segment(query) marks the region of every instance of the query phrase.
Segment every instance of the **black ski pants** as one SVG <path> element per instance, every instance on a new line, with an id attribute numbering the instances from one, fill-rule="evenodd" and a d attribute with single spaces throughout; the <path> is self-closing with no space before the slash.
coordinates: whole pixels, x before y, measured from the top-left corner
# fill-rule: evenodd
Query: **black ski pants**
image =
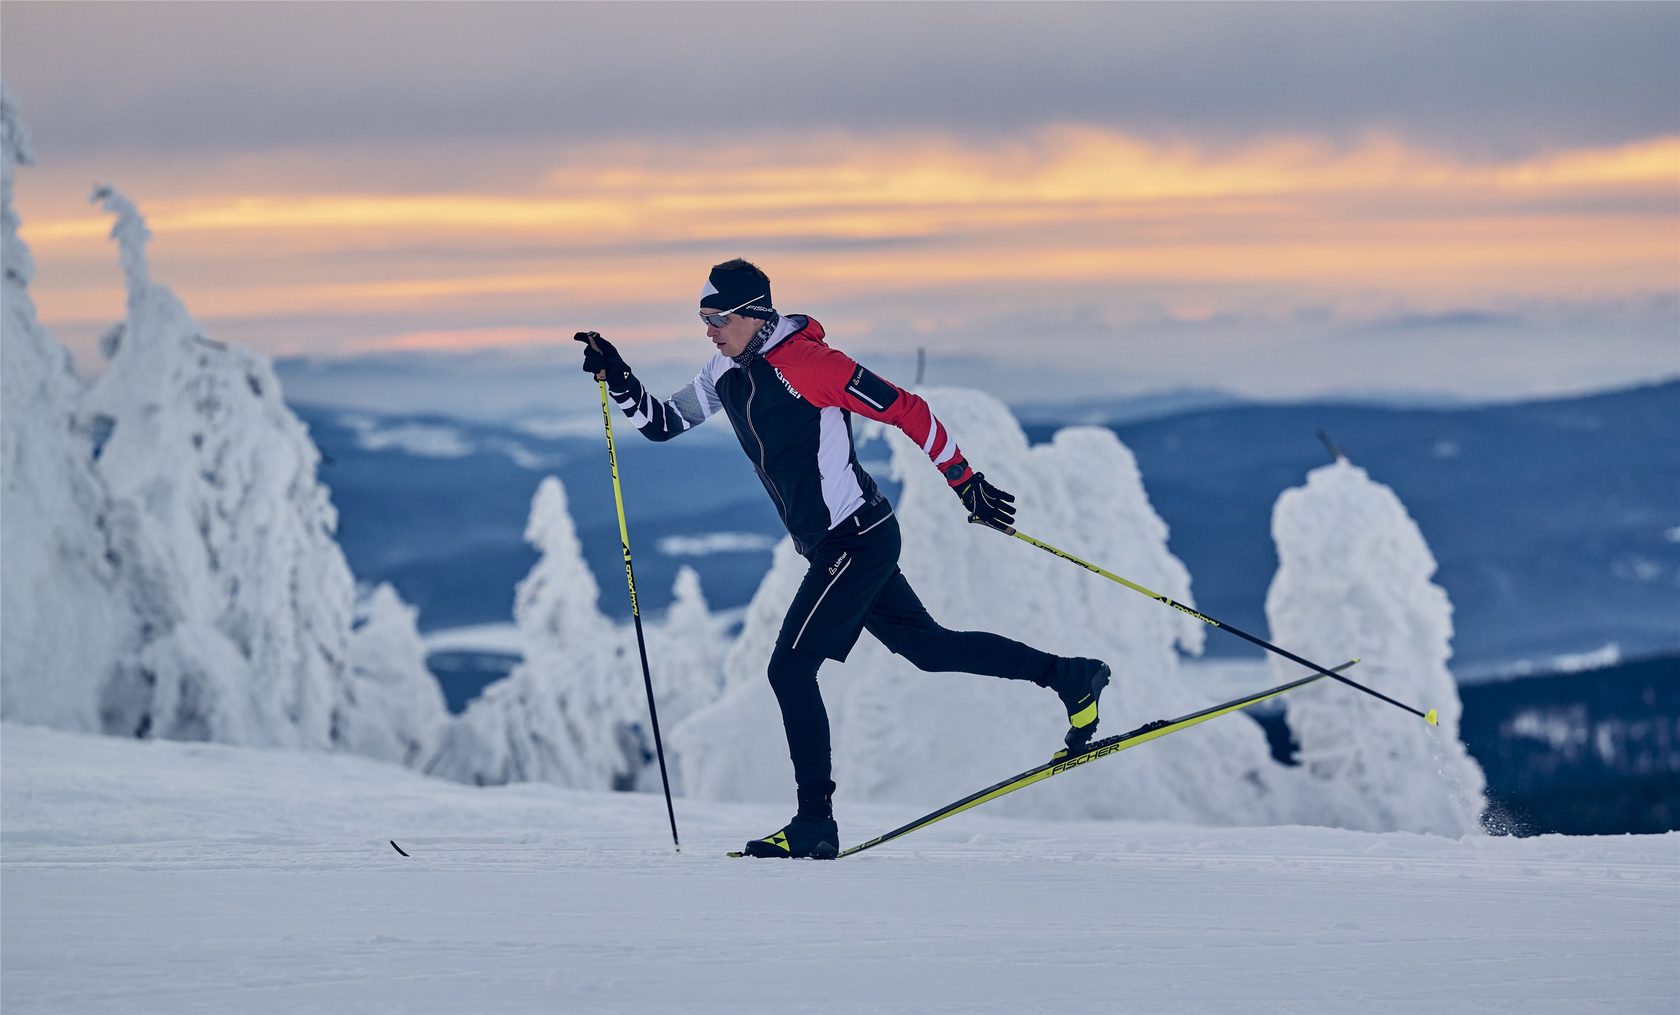
<path id="1" fill-rule="evenodd" d="M 856 513 L 805 555 L 810 567 L 788 611 L 769 664 L 768 677 L 780 707 L 798 788 L 822 792 L 831 781 L 831 743 L 829 726 L 816 675 L 824 659 L 844 660 L 863 630 L 923 671 L 970 673 L 1049 684 L 1057 657 L 991 632 L 954 632 L 939 625 L 929 614 L 898 567 L 902 538 L 889 504 L 883 500 Z"/>

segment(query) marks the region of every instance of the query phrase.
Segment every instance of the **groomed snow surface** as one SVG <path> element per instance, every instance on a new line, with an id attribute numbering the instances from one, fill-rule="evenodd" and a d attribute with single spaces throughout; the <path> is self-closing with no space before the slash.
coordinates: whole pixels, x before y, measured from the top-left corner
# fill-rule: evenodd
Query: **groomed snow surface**
<path id="1" fill-rule="evenodd" d="M 779 807 L 678 800 L 684 851 L 674 855 L 658 795 L 570 790 L 542 783 L 473 789 L 356 756 L 91 736 L 7 723 L 0 732 L 4 814 L 0 859 L 4 954 L 0 1004 L 8 1014 L 100 1012 L 1068 1012 L 1676 1012 L 1680 1000 L 1680 837 L 1462 838 L 1302 827 L 1214 828 L 1157 823 L 1011 820 L 977 810 L 838 863 L 729 860 L 721 854 L 786 819 Z M 915 816 L 899 804 L 850 805 L 840 814 L 843 839 L 853 843 Z M 1130 751 L 1061 779 L 1092 786 L 1125 784 Z"/>

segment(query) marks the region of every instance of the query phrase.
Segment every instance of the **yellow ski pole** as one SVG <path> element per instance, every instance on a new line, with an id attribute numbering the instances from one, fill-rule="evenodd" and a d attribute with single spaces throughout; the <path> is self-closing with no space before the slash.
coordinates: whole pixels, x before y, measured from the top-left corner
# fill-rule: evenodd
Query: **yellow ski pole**
<path id="1" fill-rule="evenodd" d="M 1432 726 L 1438 725 L 1438 712 L 1434 709 L 1425 712 L 1398 701 L 1373 689 L 1237 628 L 1214 619 L 1172 599 L 1017 530 L 1006 527 L 998 530 L 1175 609 L 1211 626 L 1228 632 L 1267 650 L 1308 668 L 1321 676 L 1328 676 L 1421 718 Z"/>
<path id="2" fill-rule="evenodd" d="M 674 815 L 674 809 L 650 672 L 634 577 L 633 566 L 612 424 L 611 409 L 605 375 L 604 371 L 596 373 L 598 383 L 623 556 L 634 626 L 637 639 L 647 701 L 667 807 L 674 847 L 680 853 L 680 843 Z M 600 336 L 592 331 L 580 336 L 580 340 L 587 340 L 591 348 L 600 351 L 594 343 Z"/>

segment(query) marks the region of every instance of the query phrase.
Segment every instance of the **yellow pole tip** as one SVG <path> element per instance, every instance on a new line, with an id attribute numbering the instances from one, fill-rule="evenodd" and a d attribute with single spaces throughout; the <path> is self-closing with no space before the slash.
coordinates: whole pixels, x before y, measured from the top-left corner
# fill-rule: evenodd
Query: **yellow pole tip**
<path id="1" fill-rule="evenodd" d="M 1425 716 L 1426 720 L 1430 725 L 1434 726 L 1438 725 L 1438 715 L 1437 710 L 1431 708 Z"/>

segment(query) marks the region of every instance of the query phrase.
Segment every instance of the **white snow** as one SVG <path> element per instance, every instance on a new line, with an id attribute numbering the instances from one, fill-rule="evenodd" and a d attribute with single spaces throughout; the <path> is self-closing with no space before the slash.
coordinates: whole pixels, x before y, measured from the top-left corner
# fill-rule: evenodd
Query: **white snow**
<path id="1" fill-rule="evenodd" d="M 31 160 L 27 133 L 8 94 L 0 99 L 4 154 L 5 311 L 4 322 L 4 647 L 0 715 L 122 735 L 370 751 L 384 757 L 409 756 L 428 747 L 444 714 L 437 685 L 424 667 L 411 617 L 388 590 L 376 599 L 371 624 L 353 636 L 354 582 L 333 534 L 337 516 L 314 472 L 320 455 L 284 401 L 268 359 L 209 338 L 171 291 L 151 278 L 145 247 L 151 236 L 137 207 L 113 187 L 97 187 L 93 197 L 112 213 L 127 297 L 126 315 L 101 344 L 111 363 L 90 389 L 74 376 L 65 353 L 39 325 L 26 286 L 34 273 L 12 204 L 13 169 Z"/>
<path id="2" fill-rule="evenodd" d="M 542 481 L 535 496 L 525 537 L 542 555 L 516 591 L 515 611 L 522 660 L 507 677 L 488 686 L 446 730 L 437 753 L 425 765 L 426 772 L 481 786 L 536 779 L 579 788 L 632 787 L 644 777 L 654 748 L 639 652 L 632 626 L 616 624 L 599 609 L 599 588 L 584 558 L 561 482 L 551 475 Z M 717 696 L 723 647 L 721 623 L 707 608 L 696 572 L 683 566 L 676 577 L 673 603 L 660 622 L 644 617 L 644 631 L 663 729 Z"/>
<path id="3" fill-rule="evenodd" d="M 372 451 L 397 450 L 419 457 L 446 458 L 464 457 L 474 451 L 473 445 L 457 428 L 445 425 L 413 423 L 383 424 L 378 420 L 363 416 L 341 416 L 341 421 L 355 431 L 357 445 L 362 449 Z"/>
<path id="4" fill-rule="evenodd" d="M 688 536 L 666 536 L 657 540 L 655 546 L 659 553 L 672 557 L 699 556 L 737 552 L 771 552 L 779 540 L 759 533 L 733 532 L 714 532 Z"/>
<path id="5" fill-rule="evenodd" d="M 1437 565 L 1417 527 L 1394 492 L 1345 460 L 1310 472 L 1305 486 L 1284 491 L 1277 502 L 1272 523 L 1280 564 L 1265 603 L 1273 642 L 1328 667 L 1355 657 L 1363 660 L 1347 677 L 1418 709 L 1439 711 L 1438 728 L 1368 694 L 1324 679 L 1309 693 L 1294 693 L 1284 698 L 1288 723 L 1299 745 L 1300 770 L 1311 780 L 1299 820 L 1370 830 L 1406 830 L 1461 834 L 1476 829 L 1484 806 L 1484 774 L 1457 737 L 1462 706 L 1450 669 L 1451 605 L 1445 592 L 1431 581 Z M 1272 670 L 1280 682 L 1303 675 L 1300 665 L 1275 657 Z"/>
<path id="6" fill-rule="evenodd" d="M 8 724 L 0 728 L 1 1003 L 8 1014 L 218 1012 L 995 1012 L 1105 1010 L 1165 1012 L 1671 1013 L 1680 1007 L 1680 836 L 1465 838 L 1298 827 L 1224 829 L 1164 824 L 1008 820 L 984 807 L 839 863 L 730 860 L 720 854 L 783 820 L 783 807 L 676 801 L 684 851 L 674 854 L 658 796 L 586 792 L 536 784 L 476 790 L 345 755 L 94 737 Z M 900 805 L 850 807 L 841 836 L 855 842 L 916 816 Z M 1063 778 L 1119 786 L 1146 747 Z"/>
<path id="7" fill-rule="evenodd" d="M 522 650 L 523 645 L 517 624 L 508 623 L 475 625 L 437 630 L 423 636 L 427 652 L 454 651 L 478 651 L 518 655 Z"/>
<path id="8" fill-rule="evenodd" d="M 4 632 L 0 646 L 0 715 L 72 729 L 101 730 L 101 703 L 117 659 L 137 641 L 140 621 L 129 599 L 115 555 L 111 530 L 126 523 L 127 514 L 116 511 L 92 462 L 91 445 L 79 427 L 75 408 L 83 390 L 67 351 L 41 326 L 27 286 L 34 277 L 34 259 L 18 234 L 19 220 L 13 202 L 16 167 L 33 163 L 28 132 L 9 93 L 0 85 L 0 227 L 3 236 L 4 279 L 0 310 L 0 540 L 0 611 Z"/>
<path id="9" fill-rule="evenodd" d="M 84 399 L 83 412 L 110 429 L 96 466 L 114 497 L 134 507 L 136 523 L 118 554 L 134 562 L 154 616 L 143 630 L 141 647 L 121 666 L 120 693 L 107 694 L 106 729 L 139 735 L 324 749 L 345 746 L 341 736 L 352 729 L 359 744 L 429 740 L 430 731 L 403 728 L 440 703 L 435 682 L 411 659 L 352 673 L 350 641 L 355 605 L 353 577 L 333 536 L 337 515 L 315 473 L 319 455 L 302 423 L 286 408 L 271 363 L 263 356 L 209 339 L 169 288 L 152 281 L 144 248 L 151 235 L 137 208 L 116 189 L 97 187 L 93 197 L 113 214 L 127 290 L 127 317 L 106 347 L 111 362 Z M 379 693 L 356 694 L 356 680 L 380 685 Z"/>
<path id="10" fill-rule="evenodd" d="M 431 757 L 448 716 L 441 689 L 426 667 L 426 648 L 417 629 L 418 609 L 405 603 L 390 584 L 381 584 L 358 607 L 356 625 L 351 634 L 348 677 L 343 692 L 348 707 L 341 708 L 335 720 L 332 742 L 353 753 L 414 766 Z"/>
<path id="11" fill-rule="evenodd" d="M 1598 649 L 1582 653 L 1559 655 L 1549 661 L 1547 672 L 1578 672 L 1614 666 L 1623 660 L 1619 645 L 1615 643 L 1608 643 Z"/>

